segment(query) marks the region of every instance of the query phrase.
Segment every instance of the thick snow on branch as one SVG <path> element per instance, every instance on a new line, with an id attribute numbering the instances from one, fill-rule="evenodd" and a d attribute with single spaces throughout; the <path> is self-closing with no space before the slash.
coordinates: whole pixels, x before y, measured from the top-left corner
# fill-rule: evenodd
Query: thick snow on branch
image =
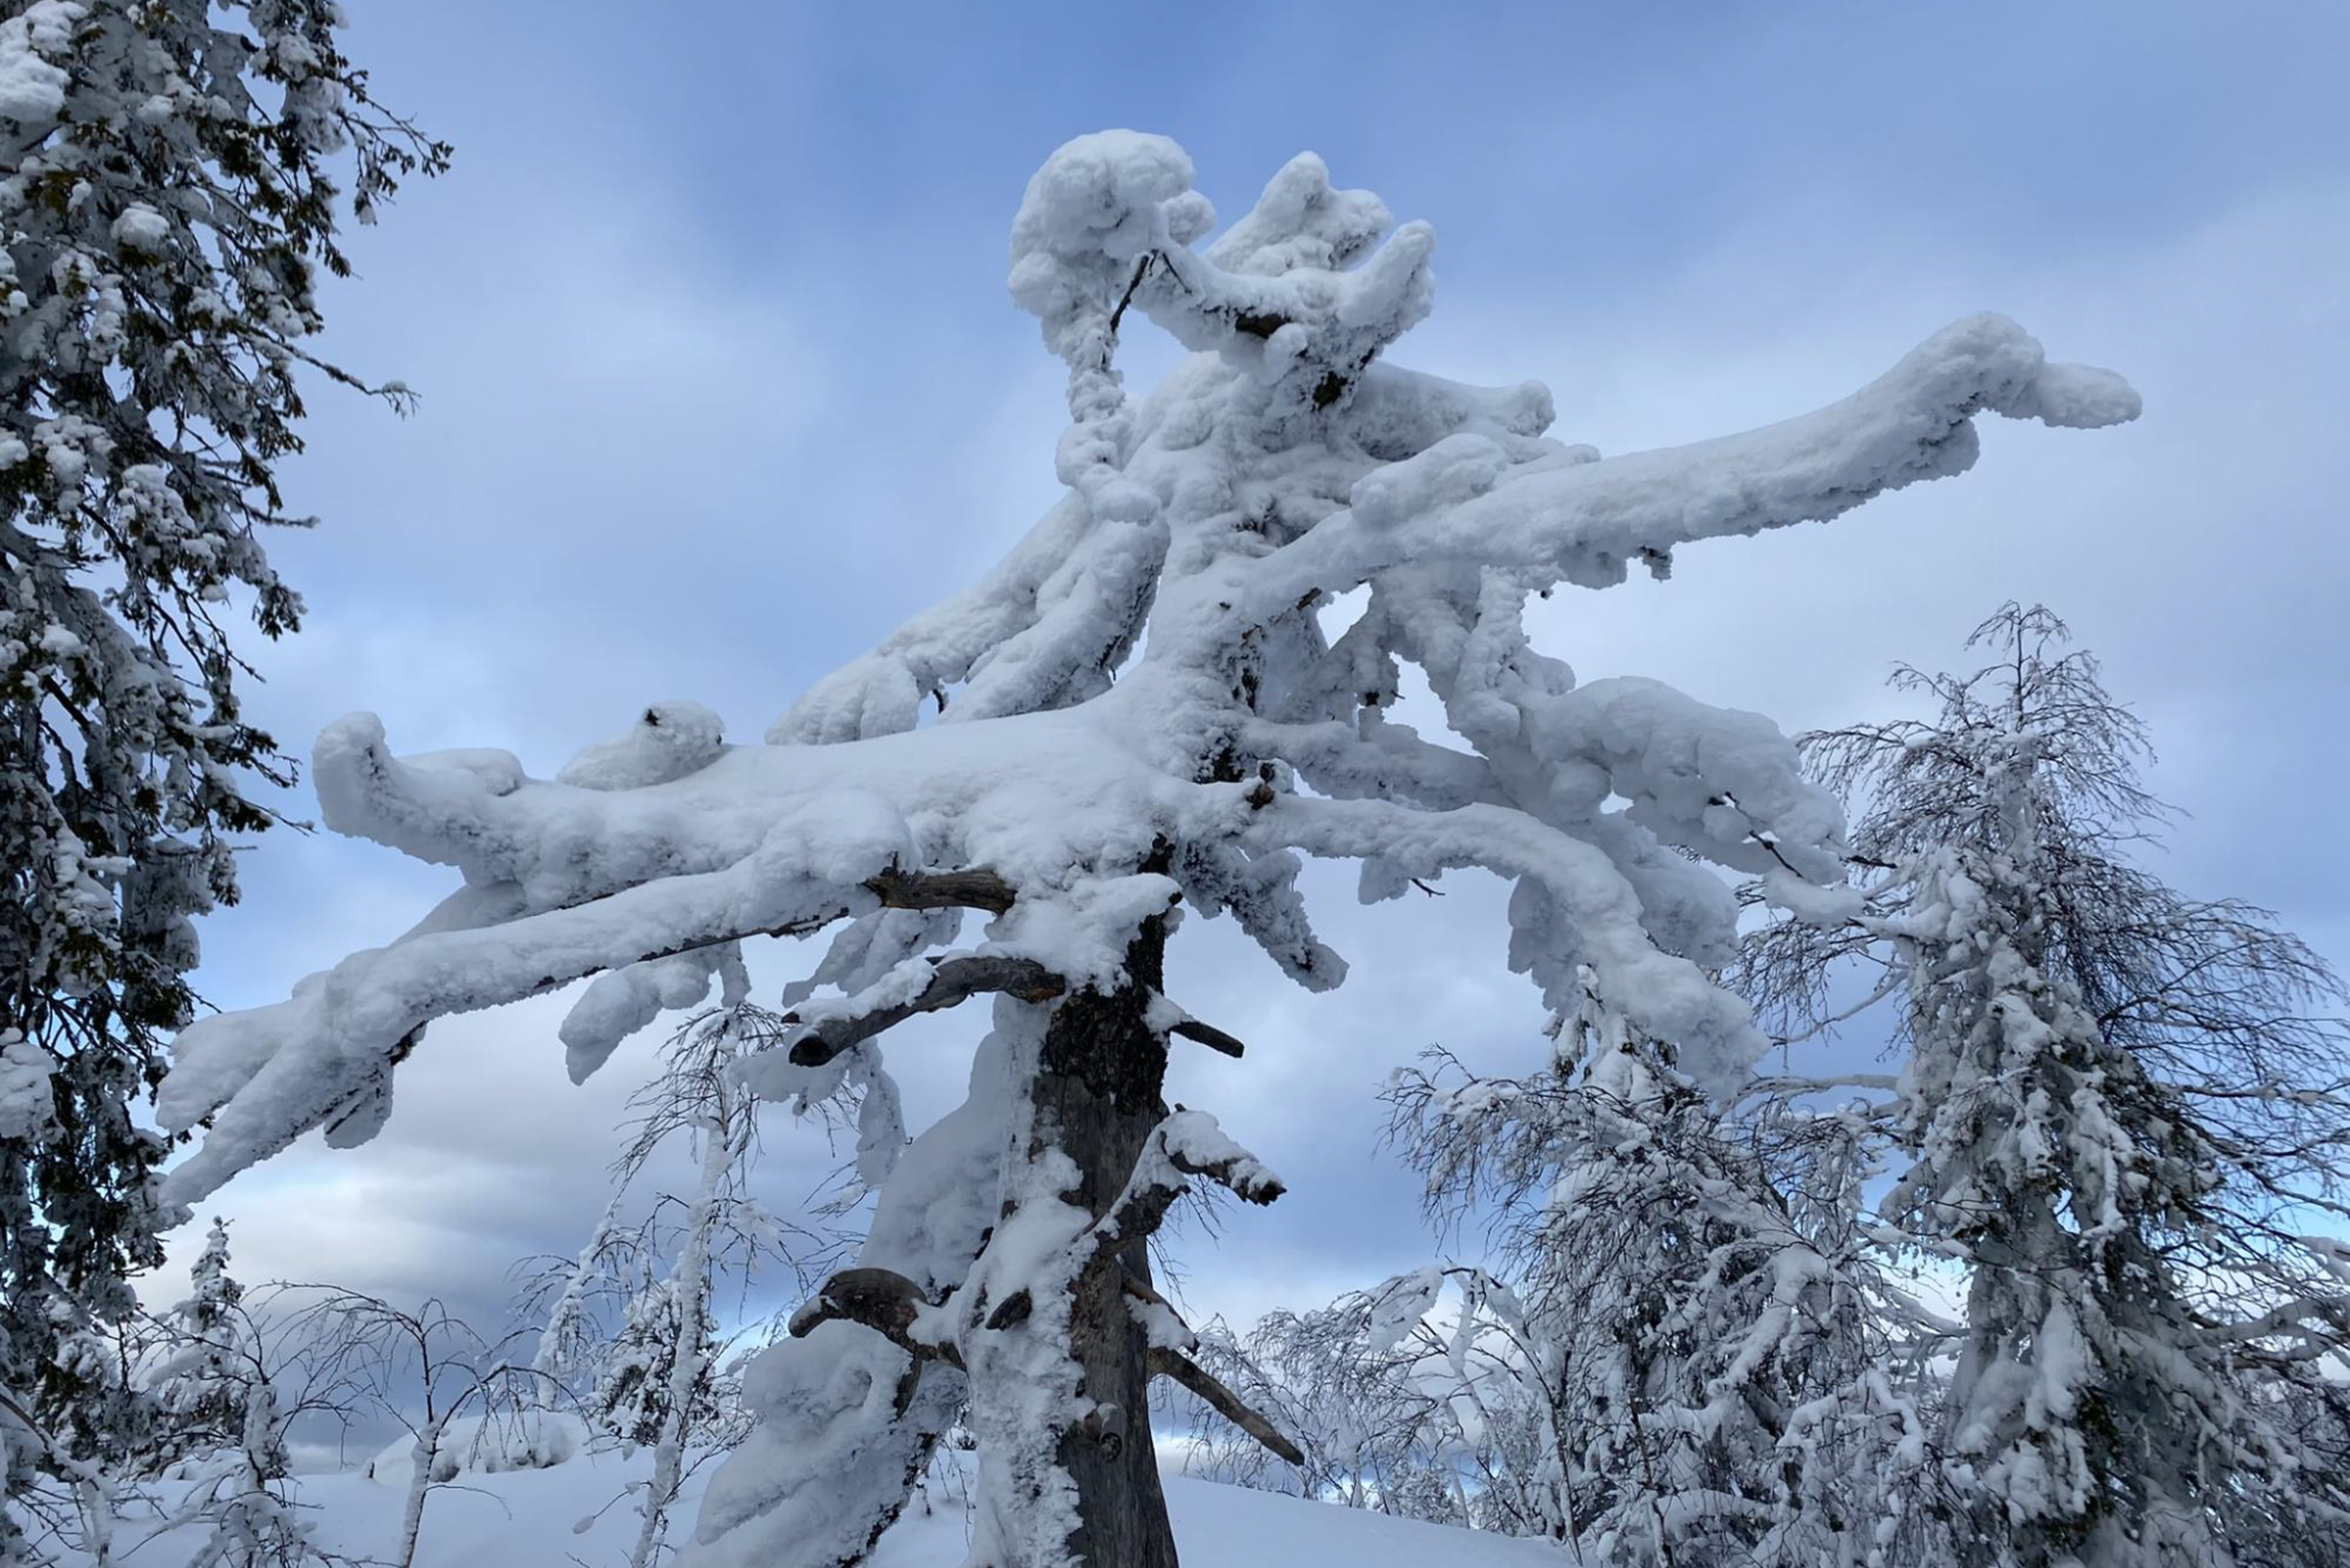
<path id="1" fill-rule="evenodd" d="M 1038 172 L 1013 228 L 1013 291 L 1070 367 L 1073 422 L 1059 457 L 1071 492 L 996 571 L 812 691 L 759 746 L 727 746 L 706 709 L 666 701 L 542 782 L 501 750 L 394 757 L 372 717 L 347 719 L 321 736 L 314 773 L 328 824 L 461 871 L 467 891 L 393 946 L 356 954 L 274 1008 L 200 1022 L 184 1032 L 161 1113 L 174 1131 L 213 1117 L 206 1144 L 170 1178 L 172 1201 L 188 1203 L 384 1081 L 386 1059 L 431 1019 L 606 974 L 565 1031 L 575 1074 L 590 1072 L 627 1030 L 692 1001 L 741 940 L 852 923 L 822 979 L 850 997 L 953 940 L 954 920 L 884 913 L 866 883 L 879 872 L 991 868 L 1017 895 L 973 953 L 1033 961 L 1078 987 L 1115 980 L 1131 923 L 1180 892 L 1204 912 L 1230 912 L 1303 984 L 1334 984 L 1345 967 L 1316 941 L 1294 890 L 1295 851 L 1364 859 L 1367 896 L 1451 867 L 1484 867 L 1518 881 L 1511 960 L 1552 990 L 1588 963 L 1612 1001 L 1710 1082 L 1728 1082 L 1759 1042 L 1700 971 L 1724 957 L 1736 914 L 1719 878 L 1683 853 L 1799 887 L 1838 879 L 1841 821 L 1770 724 L 1633 679 L 1585 683 L 1526 643 L 1523 602 L 1558 582 L 1604 586 L 1690 541 L 1839 514 L 1880 491 L 1968 466 L 1978 411 L 2084 427 L 2130 418 L 2137 399 L 2110 374 L 2050 364 L 2020 327 L 1991 315 L 1957 323 L 1841 404 L 1746 434 L 1609 460 L 1541 437 L 1551 401 L 1538 385 L 1485 391 L 1371 363 L 1429 307 L 1428 236 L 1300 157 L 1214 246 L 1187 157 L 1164 139 L 1119 132 L 1073 142 Z M 1141 406 L 1128 402 L 1113 367 L 1118 330 L 1142 313 L 1201 352 Z M 1428 743 L 1386 716 L 1400 662 L 1419 664 L 1443 701 L 1450 740 Z M 1368 585 L 1370 611 L 1332 646 L 1311 607 Z M 913 731 L 916 707 L 953 689 L 942 723 Z M 1172 844 L 1174 884 L 1135 869 Z"/>
<path id="2" fill-rule="evenodd" d="M 1867 387 L 1818 411 L 1748 432 L 1597 462 L 1536 459 L 1515 474 L 1491 437 L 1454 434 L 1355 487 L 1353 510 L 1245 575 L 1261 613 L 1308 590 L 1344 591 L 1383 566 L 1441 559 L 1534 569 L 1554 581 L 1600 588 L 1622 583 L 1632 563 L 1662 563 L 1683 543 L 1836 517 L 1893 488 L 1965 472 L 1979 455 L 1972 418 L 1985 411 L 2064 427 L 2094 428 L 2128 422 L 2141 410 L 2137 393 L 2110 371 L 2048 362 L 2039 343 L 2007 318 L 1984 313 L 1946 327 Z"/>
<path id="3" fill-rule="evenodd" d="M 1285 1192 L 1284 1185 L 1260 1160 L 1226 1135 L 1213 1114 L 1179 1109 L 1151 1133 L 1141 1160 L 1123 1191 L 1092 1232 L 1096 1246 L 1113 1249 L 1153 1231 L 1170 1204 L 1185 1190 L 1189 1176 L 1209 1177 L 1247 1202 L 1262 1205 L 1273 1202 Z"/>

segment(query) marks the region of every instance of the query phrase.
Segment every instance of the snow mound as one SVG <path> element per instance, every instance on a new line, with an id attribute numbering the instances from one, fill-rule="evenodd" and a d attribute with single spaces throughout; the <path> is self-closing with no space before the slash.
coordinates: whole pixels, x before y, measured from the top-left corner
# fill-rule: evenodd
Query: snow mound
<path id="1" fill-rule="evenodd" d="M 434 1459 L 432 1480 L 443 1483 L 463 1475 L 483 1476 L 551 1468 L 570 1461 L 587 1449 L 591 1435 L 585 1420 L 573 1414 L 534 1410 L 517 1415 L 486 1419 L 476 1417 L 454 1419 L 443 1431 Z M 405 1489 L 413 1473 L 416 1443 L 404 1433 L 365 1467 L 364 1477 L 391 1489 Z"/>

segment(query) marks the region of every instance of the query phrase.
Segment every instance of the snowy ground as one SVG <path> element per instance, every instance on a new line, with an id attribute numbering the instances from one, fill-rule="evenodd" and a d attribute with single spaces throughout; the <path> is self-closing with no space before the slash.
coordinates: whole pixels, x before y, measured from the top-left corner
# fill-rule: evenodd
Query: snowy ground
<path id="1" fill-rule="evenodd" d="M 1541 1542 L 1465 1531 L 1188 1478 L 1169 1477 L 1166 1486 L 1179 1547 L 1187 1563 L 1208 1568 L 1556 1568 L 1557 1555 Z M 487 1475 L 468 1473 L 429 1496 L 416 1568 L 617 1568 L 625 1562 L 639 1522 L 619 1492 L 645 1470 L 643 1455 L 631 1462 L 609 1454 L 579 1458 L 556 1468 Z M 398 1537 L 403 1491 L 354 1472 L 302 1477 L 300 1502 L 314 1512 L 315 1539 L 322 1548 L 358 1559 L 386 1559 Z M 872 1568 L 957 1568 L 966 1545 L 966 1520 L 955 1475 L 929 1481 L 923 1496 L 883 1540 Z M 177 1563 L 187 1557 L 174 1541 L 153 1541 L 123 1556 L 125 1563 Z M 677 1535 L 688 1533 L 699 1495 L 699 1479 L 689 1483 Z M 117 1541 L 118 1554 L 138 1537 L 128 1529 Z"/>

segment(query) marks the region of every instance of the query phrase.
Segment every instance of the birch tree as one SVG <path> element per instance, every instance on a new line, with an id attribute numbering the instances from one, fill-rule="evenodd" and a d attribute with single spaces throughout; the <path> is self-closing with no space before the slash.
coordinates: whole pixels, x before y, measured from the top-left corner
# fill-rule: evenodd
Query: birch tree
<path id="1" fill-rule="evenodd" d="M 534 1373 L 506 1358 L 509 1339 L 490 1342 L 433 1298 L 410 1310 L 361 1292 L 314 1284 L 276 1287 L 306 1384 L 333 1390 L 346 1409 L 368 1404 L 409 1435 L 399 1530 L 388 1559 L 394 1568 L 415 1568 L 430 1493 L 456 1478 L 468 1460 L 486 1460 L 485 1469 L 517 1468 L 535 1462 L 533 1426 L 545 1417 L 533 1396 Z M 370 1472 L 389 1483 L 390 1475 Z"/>
<path id="2" fill-rule="evenodd" d="M 1841 1208 L 1848 1137 L 1841 1117 L 1730 1116 L 1675 1076 L 1668 1051 L 1592 1004 L 1562 1025 L 1553 1069 L 1517 1081 L 1407 1071 L 1390 1088 L 1398 1133 L 1440 1215 L 1491 1206 L 1529 1398 L 1547 1441 L 1507 1486 L 1536 1502 L 1543 1532 L 1568 1543 L 1587 1561 L 1641 1568 L 1738 1564 L 1860 1564 L 1870 1561 L 1922 1441 L 1916 1363 L 1899 1352 L 1910 1302 L 1878 1273 L 1864 1239 L 1817 1212 Z"/>

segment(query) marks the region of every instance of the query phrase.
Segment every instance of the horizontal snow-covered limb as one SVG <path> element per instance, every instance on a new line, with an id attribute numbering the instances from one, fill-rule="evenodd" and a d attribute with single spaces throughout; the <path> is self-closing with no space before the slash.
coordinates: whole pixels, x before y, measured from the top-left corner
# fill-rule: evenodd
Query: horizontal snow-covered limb
<path id="1" fill-rule="evenodd" d="M 744 1082 L 764 1097 L 781 1099 L 798 1091 L 794 1077 L 768 1070 L 771 1067 L 821 1068 L 866 1040 L 919 1013 L 942 1010 L 982 994 L 1005 994 L 1027 1002 L 1044 1002 L 1066 993 L 1070 981 L 1032 958 L 966 952 L 938 958 L 913 958 L 900 965 L 875 984 L 852 996 L 823 1003 L 805 1004 L 786 1020 L 803 1026 L 787 1049 L 753 1058 L 743 1067 Z"/>
<path id="2" fill-rule="evenodd" d="M 826 746 L 734 746 L 686 777 L 632 789 L 587 789 L 528 778 L 506 752 L 446 753 L 424 759 L 393 758 L 373 715 L 353 715 L 321 735 L 313 771 L 328 825 L 433 862 L 457 866 L 475 886 L 511 885 L 510 909 L 536 911 L 575 904 L 644 882 L 719 870 L 758 851 L 779 821 L 809 813 L 829 819 L 809 838 L 810 871 L 849 887 L 885 868 L 988 867 L 1007 891 L 1067 887 L 1081 862 L 1104 856 L 1138 861 L 1165 822 L 1181 785 L 1139 749 L 1166 727 L 1132 714 L 1062 709 Z M 1093 852 L 1072 855 L 1073 841 Z"/>
<path id="3" fill-rule="evenodd" d="M 1663 558 L 1685 542 L 1835 517 L 1888 490 L 1966 471 L 1978 454 L 1972 417 L 1983 411 L 2083 429 L 2128 422 L 2140 411 L 2138 395 L 2110 371 L 2048 362 L 2038 342 L 2005 317 L 1987 314 L 1965 319 L 1937 333 L 1868 387 L 1817 411 L 1737 435 L 1583 463 L 1510 471 L 1475 455 L 1491 441 L 1463 433 L 1381 473 L 1388 500 L 1370 516 L 1337 513 L 1267 559 L 1230 564 L 1218 588 L 1249 617 L 1266 617 L 1313 591 L 1345 592 L 1395 562 L 1451 560 L 1537 568 L 1554 579 L 1597 588 L 1620 583 L 1635 561 Z M 1489 489 L 1463 499 L 1451 497 L 1468 462 L 1493 474 Z M 1428 486 L 1427 508 L 1399 504 L 1396 488 L 1419 478 Z"/>
<path id="4" fill-rule="evenodd" d="M 882 791 L 866 789 L 854 767 L 790 767 L 791 755 L 764 748 L 724 750 L 686 776 L 633 788 L 588 787 L 529 779 L 511 754 L 484 749 L 395 758 L 376 716 L 356 713 L 326 728 L 314 748 L 313 775 L 326 825 L 431 862 L 456 866 L 476 885 L 512 884 L 532 910 L 562 906 L 652 879 L 714 871 L 755 853 L 775 823 L 828 796 L 846 858 L 862 858 L 876 833 L 891 838 L 897 861 L 914 859 L 908 826 Z"/>
<path id="5" fill-rule="evenodd" d="M 1523 680 L 1467 698 L 1449 669 L 1441 673 L 1449 713 L 1479 702 L 1499 714 L 1459 723 L 1484 732 L 1489 758 L 1432 745 L 1368 706 L 1353 724 L 1251 722 L 1240 734 L 1255 753 L 1290 762 L 1318 793 L 1335 797 L 1387 799 L 1443 811 L 1474 803 L 1515 807 L 1605 851 L 1638 896 L 1648 932 L 1664 947 L 1708 963 L 1725 959 L 1735 933 L 1736 904 L 1719 877 L 1664 847 L 1677 846 L 1741 872 L 1841 882 L 1841 815 L 1834 798 L 1803 779 L 1794 746 L 1761 716 L 1710 707 L 1652 681 L 1617 678 L 1552 691 Z M 1398 894 L 1409 883 L 1393 876 L 1368 887 L 1366 897 Z M 1622 812 L 1602 809 L 1611 793 L 1631 802 Z"/>
<path id="6" fill-rule="evenodd" d="M 576 1071 L 590 1068 L 628 1029 L 691 986 L 694 976 L 647 965 L 760 934 L 794 934 L 891 902 L 921 909 L 982 908 L 998 917 L 979 957 L 1032 960 L 1075 988 L 1115 980 L 1130 932 L 1179 896 L 1176 879 L 1125 873 L 1163 840 L 1230 835 L 1240 790 L 1171 777 L 1136 749 L 1134 735 L 1163 743 L 1166 724 L 1110 703 L 827 746 L 734 748 L 685 777 L 637 788 L 589 789 L 530 781 L 500 753 L 405 763 L 391 757 L 372 718 L 338 724 L 322 745 L 321 792 L 336 799 L 339 824 L 463 868 L 476 884 L 398 943 L 352 956 L 278 1006 L 205 1020 L 183 1032 L 159 1100 L 163 1122 L 174 1131 L 213 1118 L 205 1145 L 170 1174 L 170 1202 L 191 1202 L 324 1120 L 363 1131 L 381 1123 L 389 1055 L 432 1017 L 499 1005 L 610 970 L 629 971 L 588 995 L 566 1032 Z M 1232 861 L 1219 896 L 1279 910 L 1294 867 L 1280 856 Z M 925 872 L 933 849 L 986 871 Z M 1341 966 L 1309 943 L 1302 961 L 1333 977 Z"/>
<path id="7" fill-rule="evenodd" d="M 1736 870 L 1759 874 L 1782 867 L 1812 881 L 1834 883 L 1842 881 L 1842 811 L 1834 797 L 1804 777 L 1795 747 L 1770 720 L 1757 714 L 1707 705 L 1655 680 L 1618 677 L 1593 681 L 1524 705 L 1526 734 L 1533 752 L 1547 760 L 1586 760 L 1606 769 L 1610 791 L 1631 802 L 1625 816 L 1663 840 Z"/>
<path id="8" fill-rule="evenodd" d="M 1552 394 L 1544 383 L 1531 379 L 1511 387 L 1480 387 L 1381 362 L 1369 367 L 1359 379 L 1343 420 L 1349 436 L 1369 453 L 1386 462 L 1422 453 L 1450 434 L 1467 433 L 1491 439 L 1520 461 L 1545 456 L 1568 463 L 1597 460 L 1596 448 L 1553 443 L 1542 438 L 1555 417 Z"/>
<path id="9" fill-rule="evenodd" d="M 431 932 L 385 949 L 366 950 L 301 983 L 291 1001 L 250 1012 L 200 1019 L 183 1031 L 174 1045 L 174 1065 L 157 1092 L 157 1118 L 169 1131 L 185 1131 L 209 1114 L 214 1120 L 201 1145 L 165 1177 L 164 1199 L 174 1206 L 198 1201 L 242 1168 L 280 1149 L 334 1113 L 351 1093 L 379 1073 L 386 1056 L 430 1019 L 515 1001 L 600 972 L 762 934 L 782 934 L 838 918 L 845 890 L 838 880 L 808 875 L 810 835 L 823 836 L 838 820 L 815 814 L 779 823 L 761 850 L 723 870 L 651 881 L 572 908 L 554 909 L 483 929 Z M 869 875 L 887 865 L 886 854 L 864 868 Z"/>
<path id="10" fill-rule="evenodd" d="M 1765 1044 L 1741 1003 L 1711 982 L 1694 963 L 1658 951 L 1643 928 L 1640 899 L 1603 850 L 1516 810 L 1476 804 L 1443 812 L 1417 811 L 1386 801 L 1317 799 L 1279 797 L 1257 813 L 1250 833 L 1263 842 L 1334 858 L 1379 858 L 1416 876 L 1432 876 L 1453 868 L 1478 867 L 1520 881 L 1512 922 L 1546 928 L 1519 930 L 1512 956 L 1533 970 L 1551 1006 L 1567 1011 L 1580 1002 L 1575 960 L 1590 965 L 1605 998 L 1644 1032 L 1679 1045 L 1683 1069 L 1711 1092 L 1729 1093 Z M 1528 886 L 1547 894 L 1559 919 L 1526 905 Z"/>
<path id="11" fill-rule="evenodd" d="M 1340 798 L 1388 798 L 1440 810 L 1475 803 L 1501 804 L 1506 798 L 1486 759 L 1423 740 L 1411 726 L 1387 719 L 1375 705 L 1359 710 L 1356 721 L 1279 722 L 1254 719 L 1240 726 L 1239 740 L 1252 752 L 1289 762 L 1318 793 Z"/>
<path id="12" fill-rule="evenodd" d="M 190 1203 L 310 1128 L 331 1120 L 346 1142 L 379 1127 L 388 1107 L 389 1064 L 430 1018 L 499 1005 L 605 972 L 564 1028 L 576 1073 L 591 1069 L 627 1031 L 707 981 L 709 951 L 754 934 L 796 934 L 886 902 L 919 910 L 980 908 L 998 916 L 989 942 L 973 956 L 1038 965 L 1072 987 L 1114 980 L 1130 932 L 1179 896 L 1168 876 L 1086 873 L 1096 856 L 1134 865 L 1188 815 L 1216 829 L 1194 797 L 1238 795 L 1166 777 L 1128 746 L 1108 710 L 1037 715 L 834 746 L 738 748 L 684 778 L 635 788 L 594 790 L 529 781 L 507 760 L 477 753 L 416 764 L 392 760 L 372 719 L 347 721 L 328 735 L 325 791 L 340 792 L 343 822 L 432 858 L 460 860 L 478 884 L 393 946 L 353 955 L 276 1007 L 205 1020 L 184 1032 L 158 1102 L 172 1131 L 211 1118 L 206 1143 L 170 1175 L 169 1201 Z M 985 871 L 908 872 L 934 844 L 986 859 Z"/>

